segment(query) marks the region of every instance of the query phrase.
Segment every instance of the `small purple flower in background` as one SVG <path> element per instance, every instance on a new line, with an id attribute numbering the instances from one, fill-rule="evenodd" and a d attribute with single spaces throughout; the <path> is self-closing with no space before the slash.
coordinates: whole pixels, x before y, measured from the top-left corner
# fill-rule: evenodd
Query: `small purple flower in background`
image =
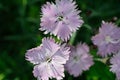
<path id="1" fill-rule="evenodd" d="M 79 15 L 80 11 L 79 12 L 76 8 L 75 2 L 72 0 L 56 0 L 56 2 L 55 0 L 56 4 L 47 2 L 47 4 L 45 4 L 42 8 L 42 12 L 41 25 L 40 23 L 41 27 L 40 30 L 45 31 L 45 35 L 46 34 L 48 33 L 53 34 L 64 41 L 64 40 L 67 41 L 69 39 L 73 32 L 75 32 L 83 23 L 83 21 Z"/>
<path id="2" fill-rule="evenodd" d="M 38 78 L 38 80 L 49 80 L 50 77 L 50 79 L 52 78 L 56 78 L 58 80 L 62 79 L 63 76 L 64 78 L 64 65 L 62 64 L 66 64 L 66 62 L 69 58 L 69 54 L 70 52 L 68 47 L 65 47 L 65 45 L 59 46 L 61 45 L 56 44 L 54 40 L 51 38 L 45 38 L 42 40 L 42 44 L 39 46 L 35 48 L 28 50 L 26 54 L 26 59 L 32 63 L 36 65 L 35 66 L 33 72 L 34 76 Z"/>
<path id="3" fill-rule="evenodd" d="M 111 58 L 110 63 L 112 64 L 111 67 L 110 71 L 111 71 L 116 74 L 117 78 L 117 80 L 120 80 L 120 51 L 119 53 L 115 55 Z"/>
<path id="4" fill-rule="evenodd" d="M 98 54 L 103 57 L 107 57 L 105 56 L 109 55 L 113 53 L 117 53 L 120 49 L 120 28 L 119 28 L 115 25 L 112 23 L 103 22 L 102 25 L 103 26 L 99 29 L 99 33 L 93 37 L 92 38 L 93 43 L 96 45 L 97 45 L 98 49 Z"/>
<path id="5" fill-rule="evenodd" d="M 65 65 L 65 69 L 72 75 L 75 77 L 77 77 L 82 74 L 82 72 L 89 69 L 91 65 L 92 67 L 93 63 L 93 59 L 91 55 L 90 57 L 89 51 L 89 47 L 85 44 L 79 44 L 75 47 L 71 47 L 71 51 L 69 59 Z"/>

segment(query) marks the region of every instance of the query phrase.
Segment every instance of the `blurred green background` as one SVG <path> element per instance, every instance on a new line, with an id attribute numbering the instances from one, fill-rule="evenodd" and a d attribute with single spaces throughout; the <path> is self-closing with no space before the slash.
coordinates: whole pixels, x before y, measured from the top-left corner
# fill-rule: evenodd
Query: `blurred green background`
<path id="1" fill-rule="evenodd" d="M 41 6 L 47 2 L 48 1 L 53 1 L 51 0 L 0 0 L 0 48 L 0 80 L 35 80 L 37 79 L 32 76 L 33 65 L 29 63 L 29 62 L 25 60 L 25 51 L 29 49 L 37 46 L 41 43 L 41 39 L 46 36 L 42 32 L 38 30 L 40 22 L 40 14 Z M 95 57 L 99 57 L 95 55 L 97 50 L 92 46 L 91 37 L 92 36 L 97 32 L 102 20 L 115 22 L 118 25 L 120 25 L 120 0 L 76 0 L 78 5 L 78 9 L 82 10 L 81 15 L 82 16 L 85 23 L 79 31 L 77 31 L 77 36 L 75 37 L 74 44 L 75 44 L 81 41 L 86 43 L 91 46 L 91 54 Z M 89 71 L 85 71 L 80 77 L 76 78 L 74 78 L 67 73 L 66 74 L 66 78 L 65 76 L 64 80 L 115 80 L 115 75 L 109 71 L 109 66 L 108 68 L 109 63 L 105 64 L 99 61 L 95 61 L 95 64 L 91 67 Z"/>

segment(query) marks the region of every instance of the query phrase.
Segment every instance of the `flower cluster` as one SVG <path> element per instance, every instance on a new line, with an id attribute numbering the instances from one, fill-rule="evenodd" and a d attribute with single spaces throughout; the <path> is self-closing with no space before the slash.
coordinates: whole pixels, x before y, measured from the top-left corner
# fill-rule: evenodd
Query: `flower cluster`
<path id="1" fill-rule="evenodd" d="M 71 48 L 66 46 L 66 44 L 61 44 L 55 43 L 54 39 L 50 38 L 43 38 L 42 40 L 42 44 L 39 46 L 35 48 L 28 50 L 26 54 L 26 59 L 35 65 L 33 71 L 34 76 L 40 80 L 48 80 L 54 78 L 58 79 L 56 80 L 61 80 L 64 76 L 64 65 L 66 65 L 66 66 L 73 63 L 74 64 L 75 59 L 70 60 L 72 59 L 71 58 L 75 58 L 75 56 L 79 56 L 77 57 L 76 58 L 76 63 L 72 69 L 71 65 L 67 70 L 69 71 L 70 67 L 72 70 L 72 74 L 76 76 L 77 76 L 83 72 L 81 71 L 88 70 L 91 65 L 93 64 L 92 59 L 92 57 L 88 54 L 89 50 L 88 46 L 84 44 L 78 44 L 80 45 L 76 47 L 77 51 L 72 50 Z M 69 39 L 73 32 L 74 32 L 80 28 L 83 23 L 83 21 L 79 15 L 80 11 L 76 9 L 76 3 L 72 0 L 56 0 L 55 3 L 56 4 L 47 2 L 42 8 L 42 16 L 40 26 L 41 26 L 39 30 L 44 31 L 45 34 L 49 33 L 54 35 L 61 39 L 62 41 L 66 41 L 69 40 Z M 78 67 L 78 69 L 81 69 L 78 72 L 74 73 L 77 69 L 74 68 Z M 70 53 L 70 59 L 69 56 L 69 52 Z M 63 7 L 64 5 L 64 9 Z M 67 65 L 66 63 L 67 61 Z M 70 62 L 71 61 L 73 62 Z"/>
<path id="2" fill-rule="evenodd" d="M 62 80 L 65 75 L 64 74 L 65 69 L 67 72 L 75 77 L 77 77 L 82 74 L 83 71 L 89 70 L 90 67 L 94 64 L 92 55 L 90 55 L 89 51 L 90 53 L 89 47 L 87 44 L 83 43 L 84 44 L 80 43 L 76 45 L 78 46 L 66 46 L 70 44 L 66 43 L 70 38 L 71 37 L 73 32 L 75 32 L 81 27 L 84 22 L 80 16 L 79 15 L 81 11 L 80 11 L 77 9 L 75 1 L 71 0 L 55 0 L 55 3 L 49 2 L 42 6 L 42 14 L 40 26 L 39 30 L 44 31 L 45 34 L 51 33 L 50 34 L 58 37 L 58 40 L 59 38 L 61 42 L 59 43 L 52 38 L 53 37 L 43 38 L 42 41 L 41 45 L 35 48 L 33 48 L 27 51 L 25 56 L 27 60 L 34 64 L 33 75 L 40 80 L 48 80 L 54 78 L 58 80 Z M 117 75 L 117 79 L 120 80 L 120 28 L 115 25 L 116 24 L 105 22 L 103 20 L 103 22 L 100 28 L 99 29 L 99 33 L 96 35 L 92 37 L 93 44 L 97 46 L 98 48 L 98 55 L 102 56 L 103 57 L 107 57 L 112 54 L 113 54 L 113 56 L 110 60 L 111 66 L 110 72 L 111 71 Z"/>

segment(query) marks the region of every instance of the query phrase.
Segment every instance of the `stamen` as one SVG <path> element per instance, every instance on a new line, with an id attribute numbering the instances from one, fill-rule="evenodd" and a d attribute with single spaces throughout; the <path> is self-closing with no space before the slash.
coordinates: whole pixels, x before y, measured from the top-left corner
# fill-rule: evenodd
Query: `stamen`
<path id="1" fill-rule="evenodd" d="M 110 36 L 106 36 L 105 41 L 108 43 L 113 43 L 114 44 L 120 42 L 120 39 L 116 40 L 113 40 Z"/>
<path id="2" fill-rule="evenodd" d="M 59 16 L 58 19 L 60 21 L 64 20 L 63 19 L 63 16 Z"/>
<path id="3" fill-rule="evenodd" d="M 47 58 L 46 60 L 48 63 L 52 61 L 52 59 L 51 58 Z"/>

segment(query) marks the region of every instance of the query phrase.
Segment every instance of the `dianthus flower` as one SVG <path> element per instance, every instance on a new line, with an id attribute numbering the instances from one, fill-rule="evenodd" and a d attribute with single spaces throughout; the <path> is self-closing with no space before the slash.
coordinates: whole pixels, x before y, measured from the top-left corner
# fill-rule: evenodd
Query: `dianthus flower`
<path id="1" fill-rule="evenodd" d="M 35 48 L 28 50 L 26 54 L 26 59 L 35 65 L 33 72 L 34 76 L 38 78 L 38 80 L 49 80 L 50 77 L 50 79 L 52 78 L 56 78 L 58 80 L 62 79 L 63 76 L 64 78 L 64 65 L 69 58 L 69 54 L 70 52 L 68 47 L 65 47 L 65 45 L 60 46 L 59 44 L 55 43 L 55 41 L 51 38 L 45 38 L 42 40 L 42 44 L 39 46 Z"/>
<path id="2" fill-rule="evenodd" d="M 41 26 L 40 30 L 45 31 L 45 34 L 49 33 L 54 35 L 61 39 L 61 40 L 66 41 L 69 39 L 73 32 L 75 32 L 83 23 L 83 21 L 79 15 L 80 11 L 76 9 L 76 6 L 74 1 L 72 0 L 56 0 L 55 3 L 57 4 L 47 2 L 47 4 L 43 5 L 42 10 L 41 24 L 39 25 Z"/>
<path id="3" fill-rule="evenodd" d="M 111 67 L 110 71 L 111 71 L 116 74 L 117 78 L 117 80 L 120 80 L 120 51 L 119 53 L 113 56 L 113 57 L 110 61 L 111 65 L 112 63 Z"/>
<path id="4" fill-rule="evenodd" d="M 115 25 L 112 23 L 103 22 L 102 25 L 103 26 L 99 29 L 99 33 L 93 37 L 92 38 L 93 43 L 98 47 L 98 54 L 103 57 L 107 57 L 105 56 L 109 55 L 113 53 L 117 53 L 119 51 L 120 47 L 120 28 L 119 28 Z"/>
<path id="5" fill-rule="evenodd" d="M 90 67 L 91 66 L 93 65 L 93 61 L 92 57 L 89 53 L 89 47 L 85 44 L 79 44 L 75 47 L 71 47 L 71 51 L 69 59 L 65 65 L 65 69 L 72 75 L 75 77 L 77 77 L 83 73 L 81 72 L 88 70 Z"/>

